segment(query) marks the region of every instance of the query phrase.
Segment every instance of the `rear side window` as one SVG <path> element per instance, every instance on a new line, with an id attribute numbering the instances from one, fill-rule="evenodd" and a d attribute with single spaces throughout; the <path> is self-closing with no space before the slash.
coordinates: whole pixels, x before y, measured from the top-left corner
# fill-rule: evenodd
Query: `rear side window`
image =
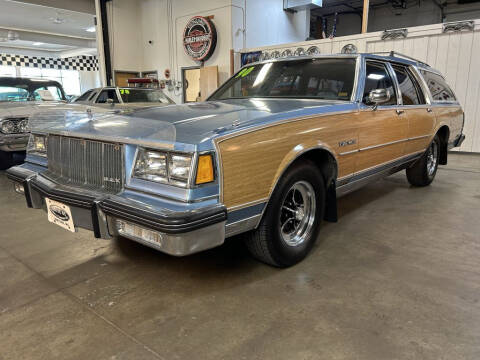
<path id="1" fill-rule="evenodd" d="M 424 77 L 430 91 L 432 95 L 433 100 L 443 102 L 441 101 L 451 102 L 456 101 L 456 97 L 451 89 L 447 84 L 443 77 L 434 73 L 427 71 L 422 70 L 421 72 Z"/>
<path id="2" fill-rule="evenodd" d="M 393 84 L 393 82 L 384 63 L 380 63 L 367 61 L 366 66 L 366 78 L 365 82 L 363 98 L 363 102 L 366 103 L 370 92 L 376 89 L 386 89 L 390 91 L 391 96 L 390 100 L 382 105 L 397 105 L 397 101 L 396 94 Z"/>
<path id="3" fill-rule="evenodd" d="M 392 65 L 396 75 L 400 90 L 402 98 L 403 105 L 412 105 L 425 104 L 425 102 L 419 86 L 406 67 L 397 65 Z"/>
<path id="4" fill-rule="evenodd" d="M 84 101 L 86 101 L 89 96 L 92 92 L 92 90 L 89 90 L 87 91 L 75 100 L 75 102 Z"/>

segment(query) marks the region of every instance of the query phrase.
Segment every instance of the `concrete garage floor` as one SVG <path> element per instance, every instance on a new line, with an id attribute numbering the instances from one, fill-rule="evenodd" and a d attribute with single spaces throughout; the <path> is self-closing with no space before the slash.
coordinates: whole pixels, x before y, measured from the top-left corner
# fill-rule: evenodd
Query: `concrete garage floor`
<path id="1" fill-rule="evenodd" d="M 24 200 L 14 193 L 4 174 L 0 174 L 0 359 L 369 359 L 480 359 L 480 156 L 452 153 L 449 165 L 440 169 L 431 187 L 420 189 L 410 188 L 402 172 L 340 199 L 340 220 L 338 224 L 325 223 L 320 240 L 310 256 L 304 262 L 290 269 L 279 270 L 254 262 L 239 242 L 231 241 L 219 248 L 186 258 L 173 258 L 125 239 L 115 241 L 95 240 L 89 232 L 69 233 L 46 221 L 46 213 L 25 208 Z"/>

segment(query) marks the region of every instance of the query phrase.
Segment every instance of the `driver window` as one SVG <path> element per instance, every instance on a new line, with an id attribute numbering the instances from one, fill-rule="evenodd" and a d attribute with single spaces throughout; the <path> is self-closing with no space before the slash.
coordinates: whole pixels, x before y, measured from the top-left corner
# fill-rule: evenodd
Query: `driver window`
<path id="1" fill-rule="evenodd" d="M 397 100 L 395 91 L 392 80 L 386 68 L 385 64 L 375 62 L 371 62 L 367 61 L 366 66 L 366 78 L 363 96 L 363 102 L 366 103 L 369 95 L 370 91 L 377 89 L 386 89 L 390 91 L 391 96 L 390 100 L 382 105 L 397 105 Z"/>
<path id="2" fill-rule="evenodd" d="M 119 103 L 119 101 L 117 97 L 115 89 L 109 89 L 107 90 L 103 90 L 98 97 L 96 101 L 96 103 L 106 103 L 109 98 L 113 100 L 114 103 Z"/>

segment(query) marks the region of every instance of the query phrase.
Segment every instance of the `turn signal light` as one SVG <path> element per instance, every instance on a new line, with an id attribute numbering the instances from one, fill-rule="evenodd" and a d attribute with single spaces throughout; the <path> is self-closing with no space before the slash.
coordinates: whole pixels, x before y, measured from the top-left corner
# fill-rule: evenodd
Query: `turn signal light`
<path id="1" fill-rule="evenodd" d="M 214 181 L 214 173 L 212 156 L 210 155 L 200 155 L 198 159 L 198 164 L 196 178 L 196 184 L 202 184 Z"/>

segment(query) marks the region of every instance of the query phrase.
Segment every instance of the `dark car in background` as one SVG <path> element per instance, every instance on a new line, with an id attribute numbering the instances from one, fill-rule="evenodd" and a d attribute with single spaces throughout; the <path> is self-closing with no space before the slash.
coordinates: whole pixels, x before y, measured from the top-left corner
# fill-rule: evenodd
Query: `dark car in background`
<path id="1" fill-rule="evenodd" d="M 0 77 L 0 169 L 4 169 L 11 166 L 16 155 L 23 156 L 27 146 L 29 135 L 27 127 L 29 117 L 35 112 L 40 109 L 45 109 L 50 106 L 55 106 L 66 101 L 66 96 L 61 84 L 56 81 L 44 79 L 3 77 Z"/>

